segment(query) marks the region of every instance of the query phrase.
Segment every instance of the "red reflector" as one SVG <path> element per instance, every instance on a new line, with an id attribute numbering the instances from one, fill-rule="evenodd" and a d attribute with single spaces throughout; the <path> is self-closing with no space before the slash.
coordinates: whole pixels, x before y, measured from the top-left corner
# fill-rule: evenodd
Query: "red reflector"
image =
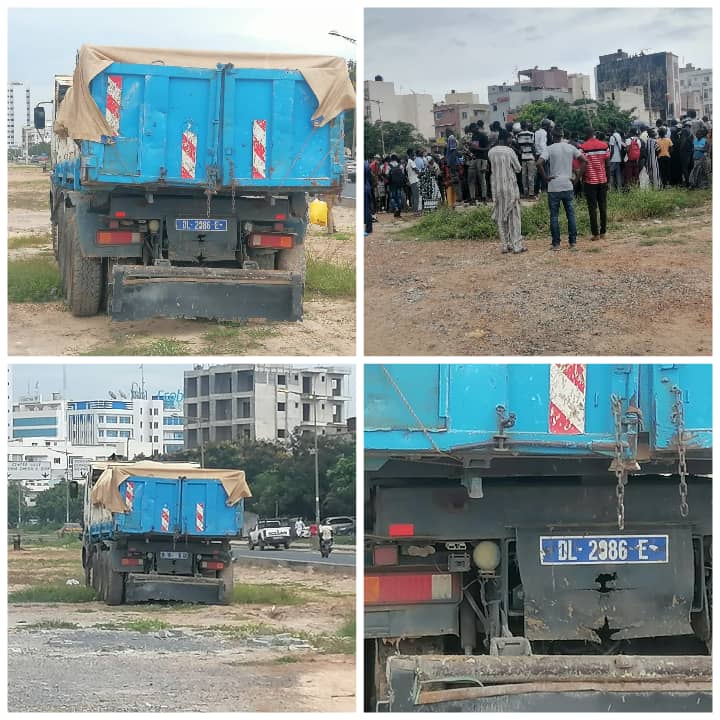
<path id="1" fill-rule="evenodd" d="M 406 604 L 437 601 L 451 601 L 458 600 L 460 596 L 460 583 L 459 576 L 446 573 L 395 573 L 384 575 L 371 575 L 365 577 L 365 604 Z"/>
<path id="2" fill-rule="evenodd" d="M 276 214 L 274 219 L 277 220 L 283 221 L 286 220 L 286 215 L 281 213 L 277 213 L 279 214 Z"/>
<path id="3" fill-rule="evenodd" d="M 126 213 L 123 211 L 116 211 L 114 214 L 115 217 L 120 218 L 124 218 L 126 217 Z"/>
<path id="4" fill-rule="evenodd" d="M 219 570 L 224 569 L 225 565 L 223 562 L 217 561 L 204 561 L 200 563 L 201 567 L 206 569 Z"/>
<path id="5" fill-rule="evenodd" d="M 374 566 L 387 565 L 396 565 L 398 562 L 398 548 L 395 546 L 381 546 L 374 548 Z"/>
<path id="6" fill-rule="evenodd" d="M 121 565 L 126 566 L 139 566 L 143 564 L 143 558 L 121 558 Z"/>
<path id="7" fill-rule="evenodd" d="M 408 523 L 409 524 L 404 524 L 391 524 L 389 527 L 389 536 L 391 537 L 414 536 L 414 524 Z"/>
<path id="8" fill-rule="evenodd" d="M 96 231 L 96 244 L 103 245 L 125 244 L 142 243 L 142 234 L 138 232 L 134 232 L 115 230 L 108 231 Z"/>
<path id="9" fill-rule="evenodd" d="M 249 243 L 251 247 L 289 248 L 292 248 L 293 244 L 293 237 L 288 235 L 280 235 L 255 233 L 250 236 Z"/>

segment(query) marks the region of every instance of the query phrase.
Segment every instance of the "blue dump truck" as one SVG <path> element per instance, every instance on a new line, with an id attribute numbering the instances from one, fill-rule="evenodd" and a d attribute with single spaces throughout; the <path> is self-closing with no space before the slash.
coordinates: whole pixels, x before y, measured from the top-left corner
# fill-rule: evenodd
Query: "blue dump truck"
<path id="1" fill-rule="evenodd" d="M 202 469 L 191 463 L 160 463 L 144 461 L 95 463 L 91 467 L 85 483 L 82 560 L 86 586 L 94 588 L 107 605 L 115 605 L 152 600 L 212 603 L 226 603 L 230 601 L 233 585 L 233 571 L 230 541 L 241 536 L 245 497 L 251 496 L 243 471 L 234 470 Z"/>
<path id="2" fill-rule="evenodd" d="M 343 112 L 354 107 L 354 92 L 344 59 L 334 57 L 186 51 L 90 46 L 81 47 L 73 76 L 55 76 L 55 120 L 52 133 L 50 202 L 54 251 L 60 268 L 66 302 L 75 316 L 95 315 L 104 307 L 114 320 L 133 320 L 156 317 L 238 320 L 250 317 L 297 320 L 302 316 L 308 193 L 334 195 L 341 191 L 344 160 Z M 44 107 L 35 108 L 35 127 L 45 128 Z"/>
<path id="3" fill-rule="evenodd" d="M 711 709 L 712 446 L 711 365 L 425 364 L 365 366 L 365 648 L 367 709 L 393 711 L 707 711 Z"/>

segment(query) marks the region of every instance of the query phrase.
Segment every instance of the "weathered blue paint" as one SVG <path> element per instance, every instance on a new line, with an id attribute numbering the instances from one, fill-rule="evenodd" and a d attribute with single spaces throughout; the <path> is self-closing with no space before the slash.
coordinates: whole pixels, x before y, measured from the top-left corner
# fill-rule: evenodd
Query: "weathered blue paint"
<path id="1" fill-rule="evenodd" d="M 152 65 L 114 63 L 90 82 L 91 93 L 101 112 L 105 111 L 108 75 L 122 76 L 119 136 L 100 142 L 80 142 L 81 158 L 56 165 L 53 180 L 63 187 L 78 190 L 86 186 L 96 189 L 98 185 L 161 186 L 165 188 L 201 187 L 228 188 L 234 183 L 238 188 L 315 190 L 341 186 L 344 157 L 344 135 L 342 114 L 323 127 L 315 127 L 311 120 L 318 101 L 298 71 L 241 69 L 220 66 L 215 70 Z M 252 178 L 252 123 L 259 119 L 267 120 L 267 176 L 262 179 Z M 195 178 L 181 178 L 181 136 L 187 128 L 198 137 Z"/>
<path id="2" fill-rule="evenodd" d="M 390 365 L 367 365 L 365 371 L 365 449 L 371 453 L 454 451 L 477 445 L 492 448 L 498 434 L 497 405 L 516 415 L 515 425 L 503 431 L 515 456 L 611 457 L 614 452 L 614 424 L 610 398 L 614 394 L 622 399 L 623 419 L 634 416 L 632 408 L 640 408 L 642 415 L 641 432 L 649 433 L 650 452 L 653 456 L 677 451 L 677 425 L 673 423 L 674 386 L 681 388 L 685 419 L 685 438 L 689 451 L 709 455 L 712 446 L 711 365 L 588 364 L 584 433 L 574 435 L 558 435 L 549 433 L 549 366 L 545 364 L 514 364 Z M 628 433 L 635 433 L 632 425 L 623 426 L 622 440 L 628 445 Z M 387 378 L 388 371 L 398 389 Z"/>
<path id="3" fill-rule="evenodd" d="M 93 539 L 107 538 L 116 539 L 120 536 L 157 535 L 194 537 L 198 539 L 223 538 L 239 536 L 242 528 L 244 504 L 242 500 L 234 506 L 226 506 L 227 495 L 220 481 L 215 479 L 203 479 L 181 480 L 176 477 L 168 478 L 153 478 L 134 476 L 120 484 L 119 493 L 124 498 L 128 481 L 134 484 L 134 497 L 131 513 L 113 513 L 112 523 L 105 522 L 90 526 L 89 531 Z M 195 518 L 197 502 L 204 505 L 204 530 L 197 531 Z M 168 508 L 170 519 L 168 530 L 164 531 L 161 526 L 161 512 L 164 507 Z"/>

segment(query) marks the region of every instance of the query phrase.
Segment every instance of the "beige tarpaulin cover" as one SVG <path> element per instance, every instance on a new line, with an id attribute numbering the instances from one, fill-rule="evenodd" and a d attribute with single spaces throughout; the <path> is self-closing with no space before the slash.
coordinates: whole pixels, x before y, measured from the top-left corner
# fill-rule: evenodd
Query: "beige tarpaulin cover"
<path id="1" fill-rule="evenodd" d="M 91 501 L 93 505 L 101 506 L 112 512 L 126 513 L 128 509 L 119 491 L 119 486 L 129 477 L 173 478 L 182 476 L 191 479 L 219 479 L 228 497 L 226 502 L 230 506 L 237 504 L 241 499 L 253 496 L 245 479 L 245 472 L 240 470 L 202 469 L 187 463 L 167 463 L 148 461 L 142 461 L 135 463 L 108 463 L 104 471 L 91 490 Z"/>
<path id="2" fill-rule="evenodd" d="M 73 86 L 67 93 L 57 113 L 54 129 L 57 134 L 77 140 L 101 141 L 101 136 L 114 136 L 113 132 L 91 95 L 89 86 L 92 79 L 114 62 L 133 64 L 156 64 L 172 66 L 215 69 L 218 63 L 231 63 L 238 68 L 297 70 L 301 73 L 317 98 L 319 105 L 312 118 L 318 126 L 323 126 L 342 112 L 355 107 L 355 91 L 350 81 L 345 60 L 339 57 L 312 55 L 245 53 L 137 48 L 85 45 L 80 48 L 78 61 L 73 77 Z"/>

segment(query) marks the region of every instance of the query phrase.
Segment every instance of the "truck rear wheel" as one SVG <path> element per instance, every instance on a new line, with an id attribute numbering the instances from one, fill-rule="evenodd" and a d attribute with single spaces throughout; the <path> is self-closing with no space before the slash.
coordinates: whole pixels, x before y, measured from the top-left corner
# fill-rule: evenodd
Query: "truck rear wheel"
<path id="1" fill-rule="evenodd" d="M 123 605 L 125 593 L 125 573 L 120 573 L 113 570 L 108 558 L 107 557 L 106 568 L 106 587 L 107 589 L 105 599 L 106 604 L 110 606 Z"/>
<path id="2" fill-rule="evenodd" d="M 278 251 L 277 256 L 277 269 L 287 271 L 299 273 L 301 276 L 303 284 L 305 283 L 306 271 L 306 262 L 305 246 L 304 243 L 296 245 L 292 248 Z"/>
<path id="3" fill-rule="evenodd" d="M 67 302 L 73 315 L 77 317 L 85 317 L 97 314 L 101 305 L 104 278 L 102 270 L 102 262 L 100 258 L 92 258 L 83 256 L 77 229 L 76 214 L 74 208 L 64 208 L 63 218 L 62 242 L 65 246 L 65 267 L 61 266 Z"/>
<path id="4" fill-rule="evenodd" d="M 221 604 L 231 604 L 234 586 L 234 569 L 232 564 L 229 564 L 222 570 L 218 572 L 218 578 L 223 581 L 223 587 L 221 599 Z"/>

